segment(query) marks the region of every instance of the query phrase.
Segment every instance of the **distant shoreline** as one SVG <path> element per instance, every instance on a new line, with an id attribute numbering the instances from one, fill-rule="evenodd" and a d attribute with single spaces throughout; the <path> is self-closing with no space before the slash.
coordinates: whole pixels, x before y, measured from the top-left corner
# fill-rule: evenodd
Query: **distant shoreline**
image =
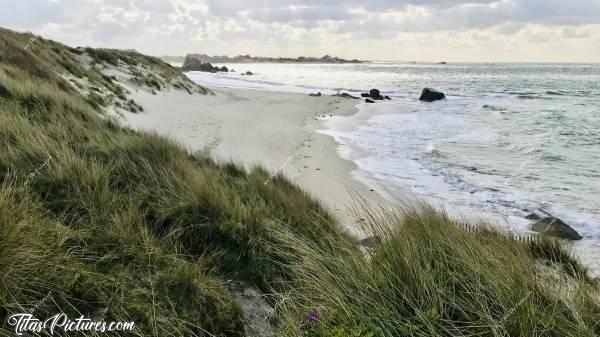
<path id="1" fill-rule="evenodd" d="M 168 63 L 183 63 L 186 58 L 193 58 L 205 63 L 279 63 L 302 64 L 324 63 L 327 64 L 353 64 L 368 63 L 369 61 L 354 59 L 350 60 L 328 55 L 321 57 L 308 57 L 302 56 L 294 58 L 284 57 L 265 57 L 245 55 L 240 55 L 232 57 L 226 56 L 211 56 L 204 54 L 189 54 L 185 56 L 161 56 L 160 59 Z"/>

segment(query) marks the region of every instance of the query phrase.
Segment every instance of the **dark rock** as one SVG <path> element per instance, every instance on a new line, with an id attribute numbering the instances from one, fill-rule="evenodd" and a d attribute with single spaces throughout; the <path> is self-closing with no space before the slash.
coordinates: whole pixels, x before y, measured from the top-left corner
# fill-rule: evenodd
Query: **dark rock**
<path id="1" fill-rule="evenodd" d="M 378 89 L 371 89 L 369 93 L 363 93 L 362 92 L 361 97 L 365 98 L 369 98 L 373 100 L 378 100 L 391 99 L 387 96 L 383 97 Z"/>
<path id="2" fill-rule="evenodd" d="M 214 73 L 222 71 L 227 72 L 228 71 L 226 67 L 220 67 L 214 66 L 209 63 L 204 63 L 197 59 L 189 57 L 186 57 L 183 64 L 181 68 L 182 71 L 197 71 Z"/>
<path id="3" fill-rule="evenodd" d="M 391 99 L 389 96 L 384 96 L 384 99 L 388 100 L 392 100 Z"/>
<path id="4" fill-rule="evenodd" d="M 532 213 L 528 215 L 524 218 L 531 220 L 535 220 L 536 221 L 541 219 L 541 216 L 535 213 Z"/>
<path id="5" fill-rule="evenodd" d="M 309 96 L 314 97 L 318 97 L 322 96 L 321 92 L 316 92 L 318 93 L 310 93 Z"/>
<path id="6" fill-rule="evenodd" d="M 431 102 L 444 99 L 446 98 L 444 93 L 435 90 L 430 88 L 424 88 L 419 99 L 419 100 L 427 102 Z"/>
<path id="7" fill-rule="evenodd" d="M 378 100 L 383 100 L 384 98 L 381 94 L 379 90 L 377 89 L 371 89 L 369 93 L 371 99 Z"/>
<path id="8" fill-rule="evenodd" d="M 359 240 L 359 244 L 362 246 L 369 248 L 376 248 L 381 245 L 382 241 L 381 237 L 376 235 L 374 236 L 365 238 L 361 240 Z"/>
<path id="9" fill-rule="evenodd" d="M 220 69 L 221 72 L 229 72 L 228 68 L 226 66 L 222 66 Z"/>
<path id="10" fill-rule="evenodd" d="M 578 240 L 582 239 L 581 235 L 568 225 L 561 220 L 552 216 L 539 219 L 532 227 L 533 230 L 545 235 L 556 237 L 564 239 L 574 240 Z"/>
<path id="11" fill-rule="evenodd" d="M 229 73 L 230 72 L 237 72 L 233 69 L 230 69 Z"/>
<path id="12" fill-rule="evenodd" d="M 365 103 L 374 103 L 376 102 L 368 98 L 366 98 L 365 101 Z"/>
<path id="13" fill-rule="evenodd" d="M 250 76 L 254 74 L 250 71 L 248 71 L 244 74 L 248 76 Z"/>
<path id="14" fill-rule="evenodd" d="M 333 95 L 334 96 L 346 98 L 355 99 L 360 99 L 360 98 L 347 93 L 340 93 Z"/>

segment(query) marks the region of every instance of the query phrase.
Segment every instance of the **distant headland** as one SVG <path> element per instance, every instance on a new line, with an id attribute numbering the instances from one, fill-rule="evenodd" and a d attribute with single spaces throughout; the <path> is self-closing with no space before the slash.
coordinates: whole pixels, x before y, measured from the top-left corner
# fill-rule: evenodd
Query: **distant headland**
<path id="1" fill-rule="evenodd" d="M 327 55 L 319 58 L 317 57 L 308 57 L 302 56 L 295 58 L 277 57 L 261 57 L 246 55 L 240 55 L 232 57 L 226 56 L 210 56 L 206 54 L 189 54 L 184 57 L 182 56 L 166 56 L 160 57 L 163 61 L 171 63 L 183 63 L 186 58 L 193 58 L 205 63 L 284 63 L 317 63 L 340 64 L 365 63 L 366 61 L 356 59 L 350 60 L 340 58 Z"/>

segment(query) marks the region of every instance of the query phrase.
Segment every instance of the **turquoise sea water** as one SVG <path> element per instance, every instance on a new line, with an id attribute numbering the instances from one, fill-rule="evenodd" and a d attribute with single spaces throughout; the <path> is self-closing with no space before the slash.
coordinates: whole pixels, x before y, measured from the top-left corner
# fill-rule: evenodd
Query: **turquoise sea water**
<path id="1" fill-rule="evenodd" d="M 584 239 L 572 245 L 583 261 L 597 273 L 600 269 L 600 65 L 568 64 L 430 64 L 408 62 L 347 65 L 235 64 L 226 66 L 241 71 L 251 70 L 255 75 L 189 73 L 192 79 L 205 84 L 284 91 L 335 93 L 339 91 L 359 93 L 375 87 L 392 97 L 393 101 L 367 107 L 372 115 L 349 129 L 337 130 L 335 120 L 329 123 L 328 133 L 354 153 L 352 157 L 363 174 L 379 182 L 392 195 L 401 195 L 406 189 L 427 200 L 435 200 L 450 207 L 472 209 L 504 218 L 519 231 L 527 231 L 532 223 L 524 217 L 531 212 L 549 213 L 561 218 L 583 235 Z M 448 100 L 432 103 L 418 102 L 419 91 L 425 87 L 432 87 L 446 93 Z"/>

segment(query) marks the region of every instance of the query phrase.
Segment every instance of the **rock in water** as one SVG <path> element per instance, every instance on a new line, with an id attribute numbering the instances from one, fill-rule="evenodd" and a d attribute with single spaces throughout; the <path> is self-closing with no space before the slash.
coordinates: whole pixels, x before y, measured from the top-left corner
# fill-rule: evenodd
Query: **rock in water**
<path id="1" fill-rule="evenodd" d="M 423 89 L 422 93 L 419 99 L 420 101 L 431 102 L 444 99 L 446 98 L 444 93 L 435 90 L 430 88 L 426 88 L 424 89 Z"/>
<path id="2" fill-rule="evenodd" d="M 377 89 L 371 89 L 369 93 L 370 97 L 375 100 L 383 100 L 384 98 L 381 94 L 379 90 Z"/>
<path id="3" fill-rule="evenodd" d="M 365 103 L 374 103 L 376 102 L 368 98 L 366 98 L 365 101 Z"/>
<path id="4" fill-rule="evenodd" d="M 369 93 L 363 93 L 362 92 L 361 97 L 368 98 L 372 100 L 378 100 L 391 99 L 387 96 L 382 96 L 380 91 L 377 89 L 371 89 Z"/>
<path id="5" fill-rule="evenodd" d="M 540 219 L 533 225 L 532 229 L 542 234 L 559 238 L 573 240 L 578 240 L 582 239 L 581 235 L 576 231 L 568 225 L 561 220 L 557 218 L 553 217 L 545 217 Z"/>
<path id="6" fill-rule="evenodd" d="M 318 93 L 310 93 L 309 96 L 314 97 L 320 97 L 322 95 L 321 92 L 316 92 Z"/>
<path id="7" fill-rule="evenodd" d="M 254 74 L 250 71 L 248 71 L 244 74 L 248 76 L 250 76 Z"/>

